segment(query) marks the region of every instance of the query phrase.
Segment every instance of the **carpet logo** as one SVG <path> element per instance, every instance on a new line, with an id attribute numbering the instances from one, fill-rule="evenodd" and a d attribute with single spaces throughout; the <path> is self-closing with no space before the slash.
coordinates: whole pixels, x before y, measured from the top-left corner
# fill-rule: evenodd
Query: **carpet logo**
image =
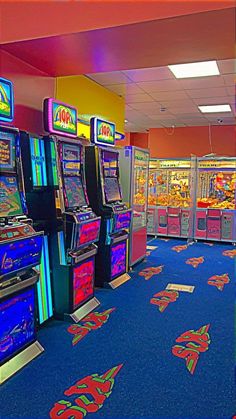
<path id="1" fill-rule="evenodd" d="M 201 327 L 201 328 L 196 331 L 192 330 L 187 331 L 178 337 L 176 340 L 177 343 L 190 342 L 185 345 L 187 346 L 177 345 L 172 346 L 172 354 L 180 358 L 185 359 L 187 370 L 192 374 L 194 374 L 196 366 L 198 362 L 200 353 L 206 352 L 208 350 L 210 342 L 211 342 L 210 337 L 208 331 L 210 327 L 210 324 Z"/>
<path id="2" fill-rule="evenodd" d="M 158 307 L 160 312 L 164 312 L 164 311 L 167 307 L 169 304 L 174 302 L 178 299 L 179 295 L 179 291 L 164 290 L 155 294 L 151 300 L 150 301 L 151 304 L 159 306 Z"/>
<path id="3" fill-rule="evenodd" d="M 185 263 L 189 265 L 191 265 L 195 268 L 196 268 L 200 265 L 198 264 L 202 264 L 204 261 L 204 257 L 202 256 L 200 257 L 195 257 L 187 259 Z"/>
<path id="4" fill-rule="evenodd" d="M 179 246 L 175 246 L 171 248 L 172 250 L 178 252 L 176 253 L 180 253 L 182 251 L 187 249 L 189 247 L 186 245 L 177 245 Z"/>
<path id="5" fill-rule="evenodd" d="M 150 267 L 146 268 L 139 273 L 139 276 L 144 276 L 145 280 L 149 280 L 153 276 L 161 273 L 163 269 L 164 265 L 161 265 L 157 267 Z"/>
<path id="6" fill-rule="evenodd" d="M 218 290 L 223 291 L 224 287 L 224 285 L 229 283 L 230 281 L 229 275 L 226 273 L 222 275 L 215 275 L 209 278 L 208 280 L 208 284 L 213 286 L 217 287 Z"/>
<path id="7" fill-rule="evenodd" d="M 233 250 L 226 250 L 222 252 L 223 255 L 228 257 L 232 258 L 236 257 L 236 249 L 231 249 Z"/>
<path id="8" fill-rule="evenodd" d="M 111 394 L 114 384 L 114 379 L 115 377 L 123 366 L 123 364 L 114 367 L 101 375 L 93 374 L 78 381 L 63 393 L 65 396 L 70 397 L 74 396 L 75 400 L 61 400 L 55 403 L 49 414 L 51 419 L 82 419 L 89 413 L 95 413 L 102 408 L 105 401 Z"/>
<path id="9" fill-rule="evenodd" d="M 75 324 L 71 325 L 67 330 L 70 334 L 74 335 L 72 342 L 73 346 L 75 345 L 83 339 L 90 331 L 99 329 L 100 328 L 107 322 L 109 318 L 111 313 L 116 309 L 112 308 L 100 313 L 99 312 L 95 312 L 91 313 L 82 319 L 83 323 Z"/>

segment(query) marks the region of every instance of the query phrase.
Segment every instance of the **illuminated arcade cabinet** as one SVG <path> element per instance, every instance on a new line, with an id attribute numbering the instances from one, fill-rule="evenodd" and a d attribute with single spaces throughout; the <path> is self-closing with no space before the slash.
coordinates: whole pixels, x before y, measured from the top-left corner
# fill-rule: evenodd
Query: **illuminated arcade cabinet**
<path id="1" fill-rule="evenodd" d="M 99 286 L 110 285 L 113 289 L 126 281 L 131 277 L 127 274 L 128 266 L 128 259 L 127 254 L 131 212 L 122 200 L 122 192 L 120 183 L 119 162 L 119 150 L 114 147 L 115 141 L 115 125 L 109 122 L 101 120 L 97 118 L 91 118 L 91 140 L 94 144 L 85 148 L 86 156 L 86 179 L 89 201 L 95 213 L 102 217 L 100 238 L 98 246 L 98 253 L 96 259 L 96 272 L 95 283 Z"/>
<path id="2" fill-rule="evenodd" d="M 50 260 L 52 268 L 53 293 L 55 316 L 64 319 L 78 321 L 100 304 L 94 295 L 95 256 L 97 252 L 96 240 L 98 242 L 100 227 L 100 217 L 96 216 L 89 206 L 85 184 L 84 169 L 84 148 L 77 137 L 77 110 L 73 107 L 50 98 L 44 100 L 44 118 L 45 128 L 51 135 L 44 138 L 46 151 L 47 168 L 51 194 L 47 204 L 51 215 L 52 231 L 50 235 Z"/>
<path id="3" fill-rule="evenodd" d="M 35 290 L 35 285 L 38 280 L 38 274 L 34 267 L 40 264 L 43 236 L 43 232 L 35 232 L 31 224 L 32 220 L 26 217 L 27 212 L 23 182 L 22 166 L 19 143 L 19 130 L 8 126 L 0 126 L 0 384 L 1 384 L 37 356 L 43 352 L 43 347 L 36 341 L 36 324 L 35 309 L 36 305 Z M 13 87 L 11 82 L 0 78 L 0 120 L 10 123 L 13 119 Z"/>
<path id="4" fill-rule="evenodd" d="M 40 273 L 39 280 L 37 284 L 37 307 L 38 305 L 37 315 L 38 321 L 40 325 L 53 316 L 52 293 L 50 267 L 48 239 L 51 232 L 51 223 L 50 221 L 53 216 L 52 207 L 48 205 L 51 193 L 48 187 L 48 179 L 46 167 L 46 163 L 45 144 L 43 138 L 37 135 L 21 131 L 20 134 L 20 144 L 24 177 L 25 194 L 28 211 L 28 215 L 33 219 L 33 226 L 36 231 L 44 230 L 42 255 L 40 265 L 37 267 Z"/>

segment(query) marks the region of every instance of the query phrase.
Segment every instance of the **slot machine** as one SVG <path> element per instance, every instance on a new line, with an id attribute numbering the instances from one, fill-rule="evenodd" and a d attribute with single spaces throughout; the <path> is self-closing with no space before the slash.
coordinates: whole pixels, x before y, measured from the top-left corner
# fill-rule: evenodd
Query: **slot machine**
<path id="1" fill-rule="evenodd" d="M 22 160 L 24 179 L 24 185 L 27 208 L 28 208 L 28 214 L 33 221 L 33 226 L 36 231 L 44 230 L 42 254 L 40 264 L 38 267 L 39 273 L 39 280 L 37 283 L 37 319 L 40 326 L 53 316 L 52 288 L 51 281 L 49 249 L 49 237 L 51 230 L 51 224 L 50 220 L 52 216 L 51 208 L 48 204 L 50 196 L 50 191 L 48 187 L 48 179 L 46 165 L 45 144 L 43 138 L 28 132 L 20 131 L 20 145 Z"/>
<path id="2" fill-rule="evenodd" d="M 96 118 L 91 118 L 91 140 L 93 144 L 85 147 L 85 155 L 86 179 L 88 195 L 91 206 L 95 213 L 101 216 L 101 229 L 96 260 L 96 270 L 95 281 L 96 285 L 101 287 L 108 286 L 116 288 L 131 278 L 127 273 L 128 267 L 128 247 L 129 231 L 131 219 L 131 211 L 122 200 L 122 191 L 120 182 L 119 163 L 119 149 L 114 147 L 115 143 L 115 124 Z"/>
<path id="3" fill-rule="evenodd" d="M 50 135 L 44 137 L 45 145 L 50 194 L 48 202 L 48 208 L 51 212 L 50 259 L 52 270 L 52 274 L 54 309 L 54 315 L 58 318 L 77 322 L 100 304 L 94 294 L 95 257 L 97 250 L 97 245 L 100 229 L 100 217 L 96 216 L 89 206 L 85 182 L 84 163 L 84 148 L 77 137 L 77 109 L 71 106 L 50 98 L 44 100 L 44 117 L 45 129 Z"/>
<path id="4" fill-rule="evenodd" d="M 36 305 L 35 288 L 39 275 L 35 268 L 40 262 L 43 238 L 43 232 L 34 230 L 32 226 L 32 220 L 28 218 L 25 198 L 19 140 L 19 130 L 10 126 L 0 125 L 0 132 L 0 385 L 32 360 L 43 352 L 43 348 L 37 340 L 36 325 L 36 314 L 35 309 Z M 0 118 L 5 122 L 11 122 L 13 118 L 13 87 L 11 82 L 0 78 Z"/>

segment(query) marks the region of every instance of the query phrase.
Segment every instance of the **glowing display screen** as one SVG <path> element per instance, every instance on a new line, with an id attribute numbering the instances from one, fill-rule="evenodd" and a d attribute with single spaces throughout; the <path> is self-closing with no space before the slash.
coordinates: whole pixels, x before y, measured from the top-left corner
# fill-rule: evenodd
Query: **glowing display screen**
<path id="1" fill-rule="evenodd" d="M 95 241 L 99 240 L 98 239 L 100 228 L 100 220 L 95 220 L 87 223 L 84 223 L 80 225 L 79 230 L 77 242 L 77 247 L 79 247 L 81 245 Z"/>
<path id="2" fill-rule="evenodd" d="M 75 309 L 83 303 L 87 301 L 93 297 L 94 291 L 94 258 L 91 258 L 82 263 L 78 266 L 74 268 L 73 273 L 73 308 Z"/>
<path id="3" fill-rule="evenodd" d="M 107 177 L 104 179 L 104 183 L 106 202 L 108 203 L 117 201 L 121 200 L 121 194 L 118 179 L 114 177 Z"/>
<path id="4" fill-rule="evenodd" d="M 34 289 L 32 288 L 6 300 L 0 303 L 0 364 L 2 364 L 9 358 L 29 344 L 36 340 L 35 323 L 34 313 L 35 305 Z"/>
<path id="5" fill-rule="evenodd" d="M 31 155 L 32 175 L 33 185 L 34 187 L 38 187 L 47 186 L 46 164 L 45 151 L 44 141 L 42 139 L 30 137 L 30 151 Z"/>
<path id="6" fill-rule="evenodd" d="M 115 145 L 115 124 L 98 118 L 92 118 L 91 121 L 91 137 L 92 141 L 96 144 L 102 145 L 113 146 Z"/>
<path id="7" fill-rule="evenodd" d="M 113 278 L 118 276 L 121 274 L 126 272 L 126 242 L 122 242 L 117 244 L 116 244 L 111 247 L 111 277 Z"/>
<path id="8" fill-rule="evenodd" d="M 0 78 L 0 121 L 6 121 L 10 122 L 13 120 L 14 112 L 14 104 L 13 89 L 13 85 L 11 81 L 3 78 Z"/>
<path id="9" fill-rule="evenodd" d="M 14 241 L 10 243 L 0 243 L 0 276 L 20 271 L 30 266 L 35 266 L 39 264 L 41 256 L 42 244 L 43 236 L 35 236 L 33 237 L 29 237 L 19 240 Z"/>
<path id="10" fill-rule="evenodd" d="M 3 217 L 7 217 L 19 215 L 23 213 L 21 200 L 16 177 L 12 176 L 4 176 L 0 175 L 0 216 Z"/>
<path id="11" fill-rule="evenodd" d="M 15 167 L 15 135 L 11 133 L 0 131 L 0 170 L 14 171 Z"/>
<path id="12" fill-rule="evenodd" d="M 63 144 L 63 153 L 62 168 L 64 175 L 80 175 L 80 161 L 81 159 L 80 154 L 81 152 L 80 147 L 77 147 L 73 145 Z"/>
<path id="13" fill-rule="evenodd" d="M 117 214 L 116 213 L 115 220 L 115 230 L 117 230 L 126 229 L 130 227 L 131 217 L 131 211 L 126 211 L 128 212 Z"/>
<path id="14" fill-rule="evenodd" d="M 64 177 L 65 199 L 66 208 L 73 208 L 82 206 L 87 205 L 81 180 L 80 177 L 76 176 L 66 176 L 68 177 Z"/>
<path id="15" fill-rule="evenodd" d="M 53 134 L 57 134 L 73 138 L 77 137 L 77 109 L 71 106 L 61 102 L 55 100 L 51 98 L 49 99 L 45 99 L 44 104 L 44 118 L 45 130 Z"/>

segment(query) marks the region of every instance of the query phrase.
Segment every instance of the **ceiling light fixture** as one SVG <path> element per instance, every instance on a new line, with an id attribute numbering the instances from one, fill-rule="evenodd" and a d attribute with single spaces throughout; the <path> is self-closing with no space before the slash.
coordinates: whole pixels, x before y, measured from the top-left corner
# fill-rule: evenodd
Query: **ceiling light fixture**
<path id="1" fill-rule="evenodd" d="M 204 105 L 198 106 L 199 110 L 203 113 L 208 113 L 231 112 L 231 108 L 229 104 L 221 104 L 219 105 Z"/>
<path id="2" fill-rule="evenodd" d="M 126 123 L 128 123 L 128 120 L 126 119 L 123 121 Z"/>
<path id="3" fill-rule="evenodd" d="M 202 62 L 198 62 L 185 64 L 169 65 L 168 67 L 172 72 L 176 78 L 189 78 L 198 77 L 211 76 L 218 75 L 220 74 L 218 66 L 216 61 L 206 61 Z"/>

